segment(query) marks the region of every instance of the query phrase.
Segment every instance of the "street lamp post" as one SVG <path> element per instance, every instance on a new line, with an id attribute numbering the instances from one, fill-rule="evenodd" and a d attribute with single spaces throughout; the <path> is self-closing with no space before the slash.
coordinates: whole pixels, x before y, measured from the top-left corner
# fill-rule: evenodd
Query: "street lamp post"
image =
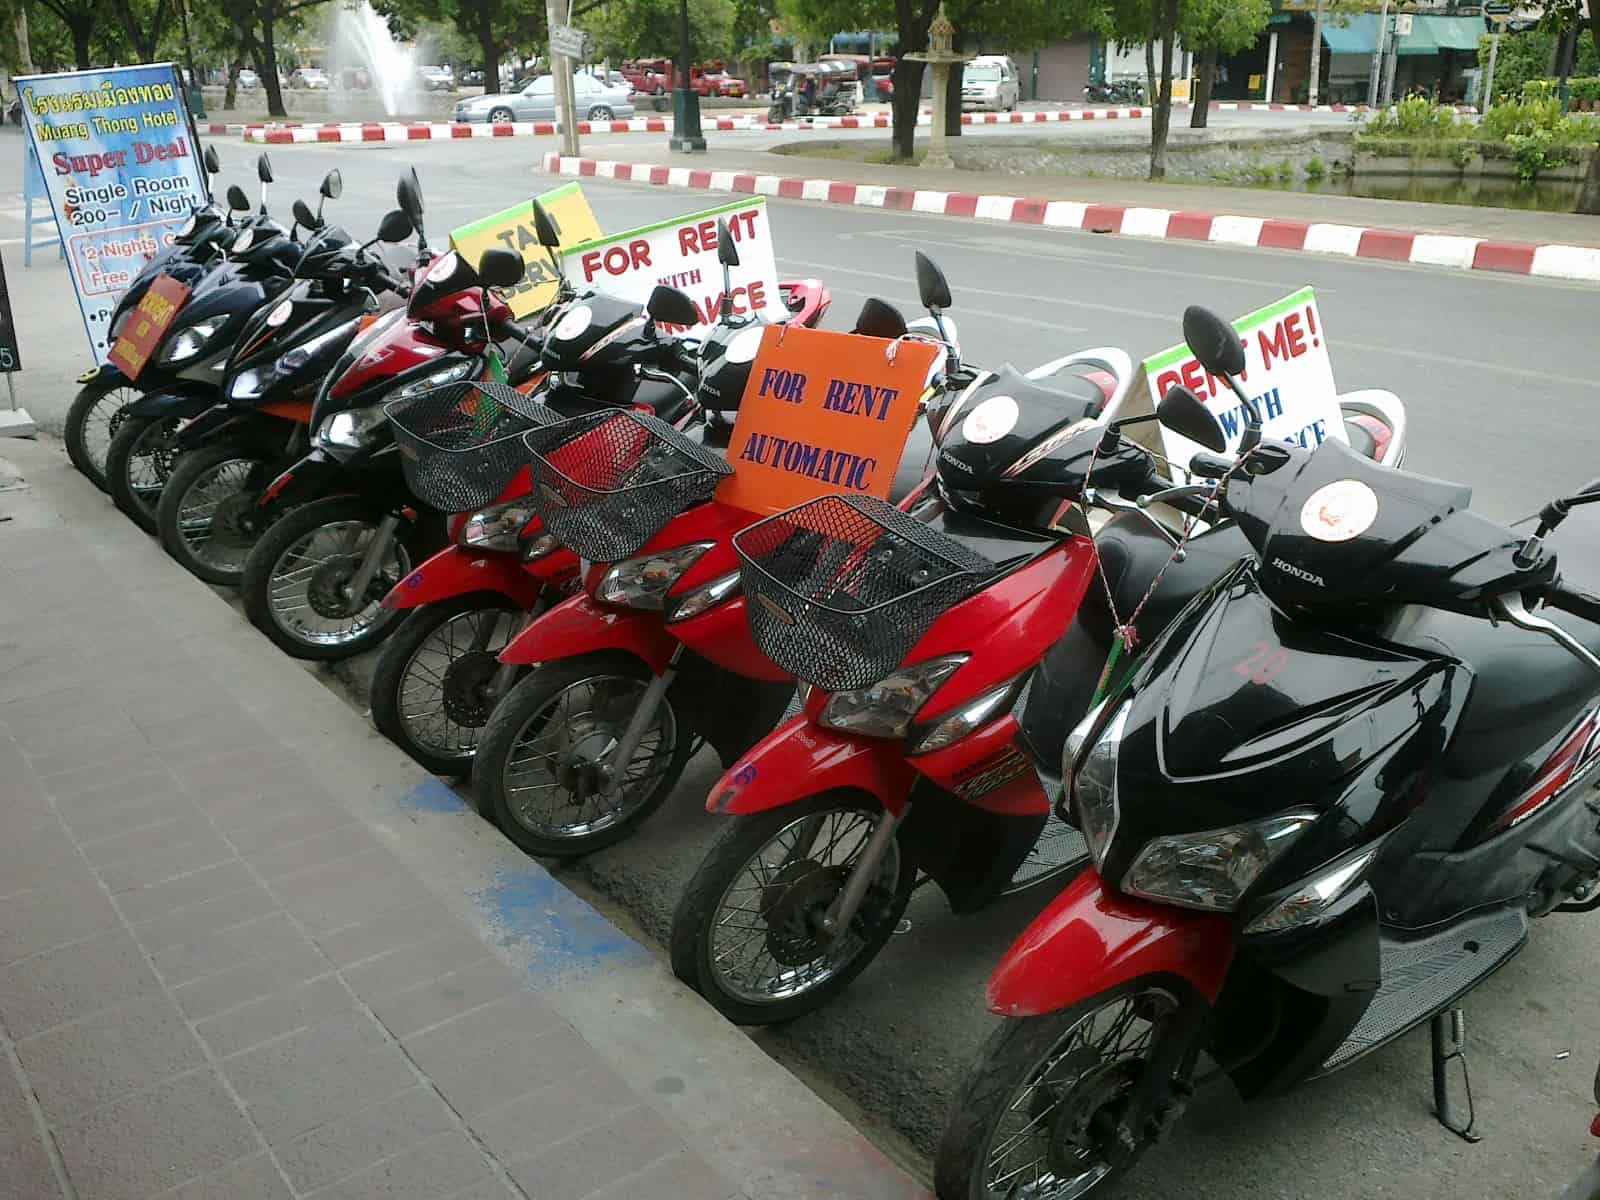
<path id="1" fill-rule="evenodd" d="M 669 143 L 672 150 L 685 153 L 706 151 L 706 144 L 702 132 L 698 97 L 690 85 L 691 49 L 688 0 L 679 0 L 679 49 L 676 84 L 673 94 L 674 126 Z"/>

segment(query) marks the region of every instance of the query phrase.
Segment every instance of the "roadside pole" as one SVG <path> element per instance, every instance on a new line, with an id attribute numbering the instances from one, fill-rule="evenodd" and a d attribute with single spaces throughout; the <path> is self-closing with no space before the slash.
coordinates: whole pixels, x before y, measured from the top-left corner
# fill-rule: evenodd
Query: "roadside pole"
<path id="1" fill-rule="evenodd" d="M 1389 5 L 1388 0 L 1382 0 L 1378 24 L 1377 40 L 1374 51 L 1369 81 L 1368 108 L 1374 108 L 1378 105 L 1379 89 L 1383 66 L 1383 56 L 1385 47 Z"/>
<path id="2" fill-rule="evenodd" d="M 579 35 L 580 46 L 575 50 L 565 36 L 573 33 L 566 26 L 566 17 L 570 7 L 559 0 L 546 0 L 547 27 L 550 32 L 550 50 L 553 91 L 562 138 L 562 155 L 576 157 L 580 151 L 572 71 L 574 57 L 581 57 L 581 35 Z"/>
<path id="3" fill-rule="evenodd" d="M 1497 59 L 1503 25 L 1503 18 L 1493 16 L 1494 31 L 1491 36 L 1491 51 L 1485 74 L 1485 79 L 1479 109 L 1480 113 L 1486 113 L 1491 106 Z"/>
<path id="4" fill-rule="evenodd" d="M 1326 0 L 1315 0 L 1312 32 L 1311 61 L 1309 66 L 1308 97 L 1309 104 L 1314 107 L 1318 104 L 1320 85 L 1320 72 L 1322 52 L 1322 34 L 1324 10 Z"/>

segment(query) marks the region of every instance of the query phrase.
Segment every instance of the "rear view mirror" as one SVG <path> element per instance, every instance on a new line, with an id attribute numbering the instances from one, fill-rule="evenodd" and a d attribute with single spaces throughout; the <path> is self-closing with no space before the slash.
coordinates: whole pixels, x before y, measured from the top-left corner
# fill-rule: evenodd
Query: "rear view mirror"
<path id="1" fill-rule="evenodd" d="M 225 193 L 230 210 L 237 212 L 249 211 L 251 204 L 242 189 L 236 184 L 228 186 Z"/>
<path id="2" fill-rule="evenodd" d="M 482 284 L 489 287 L 505 288 L 514 286 L 523 280 L 526 268 L 522 256 L 516 251 L 502 247 L 494 247 L 484 251 L 478 262 L 477 271 Z"/>
<path id="3" fill-rule="evenodd" d="M 338 199 L 342 193 L 342 175 L 338 169 L 334 169 L 325 176 L 320 186 L 319 191 L 322 196 L 327 199 Z"/>
<path id="4" fill-rule="evenodd" d="M 685 293 L 665 285 L 657 285 L 652 292 L 646 307 L 646 312 L 654 322 L 690 327 L 700 324 L 700 315 L 694 304 Z"/>
<path id="5" fill-rule="evenodd" d="M 952 301 L 947 280 L 938 266 L 922 252 L 918 251 L 915 256 L 916 275 L 920 301 L 925 308 L 933 313 L 951 307 Z"/>
<path id="6" fill-rule="evenodd" d="M 381 220 L 377 232 L 377 239 L 390 245 L 402 242 L 412 235 L 413 227 L 410 219 L 402 210 L 390 210 Z"/>
<path id="7" fill-rule="evenodd" d="M 901 338 L 907 331 L 907 326 L 900 312 L 886 302 L 876 298 L 869 298 L 864 304 L 852 332 L 859 335 L 889 339 Z"/>
<path id="8" fill-rule="evenodd" d="M 1182 326 L 1185 342 L 1204 368 L 1214 376 L 1236 376 L 1244 371 L 1245 357 L 1240 337 L 1231 325 L 1207 309 L 1197 306 L 1191 306 L 1184 311 Z"/>
<path id="9" fill-rule="evenodd" d="M 533 216 L 536 234 L 539 244 L 546 249 L 554 251 L 560 248 L 559 230 L 555 221 L 538 201 L 532 201 Z"/>
<path id="10" fill-rule="evenodd" d="M 717 222 L 717 250 L 719 263 L 725 267 L 736 267 L 740 265 L 740 260 L 737 248 L 725 219 L 719 218 Z"/>
<path id="11" fill-rule="evenodd" d="M 262 153 L 257 159 L 257 171 L 259 183 L 269 184 L 275 181 L 269 157 L 266 153 Z"/>
<path id="12" fill-rule="evenodd" d="M 411 220 L 414 226 L 420 229 L 423 212 L 423 206 L 419 183 L 414 167 L 398 180 L 396 193 L 398 205 Z"/>
<path id="13" fill-rule="evenodd" d="M 1175 384 L 1168 390 L 1157 407 L 1157 419 L 1166 428 L 1214 452 L 1222 452 L 1226 446 L 1225 436 L 1219 422 L 1194 393 L 1180 384 Z"/>
<path id="14" fill-rule="evenodd" d="M 295 221 L 300 225 L 308 229 L 315 229 L 319 227 L 320 222 L 302 199 L 295 199 L 292 205 L 292 211 Z"/>
<path id="15" fill-rule="evenodd" d="M 203 160 L 206 171 L 213 175 L 220 173 L 221 166 L 220 159 L 214 146 L 207 146 L 203 156 Z"/>

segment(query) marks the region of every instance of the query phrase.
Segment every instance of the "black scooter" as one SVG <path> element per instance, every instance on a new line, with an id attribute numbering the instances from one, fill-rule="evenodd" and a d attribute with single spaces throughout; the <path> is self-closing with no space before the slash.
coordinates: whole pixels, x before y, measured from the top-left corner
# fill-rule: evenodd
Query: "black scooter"
<path id="1" fill-rule="evenodd" d="M 1218 481 L 1221 511 L 1236 521 L 1253 552 L 1192 601 L 1069 738 L 1070 792 L 1062 814 L 1079 826 L 1095 862 L 1017 940 L 990 978 L 989 1007 L 1006 1017 L 970 1073 L 945 1132 L 935 1173 L 940 1197 L 1089 1196 L 1122 1174 L 1183 1112 L 1203 1050 L 1248 1099 L 1332 1072 L 1431 1021 L 1437 1118 L 1454 1133 L 1475 1141 L 1469 1089 L 1461 1106 L 1451 1070 L 1466 1083 L 1460 1000 L 1523 947 L 1532 918 L 1600 908 L 1600 596 L 1596 584 L 1600 483 L 1544 507 L 1530 537 L 1469 512 L 1470 487 L 1380 468 L 1334 441 L 1313 450 L 1259 442 L 1260 417 L 1236 380 L 1245 363 L 1236 333 L 1211 313 L 1190 308 L 1184 337 L 1203 365 L 1241 398 L 1251 427 L 1238 460 L 1199 454 L 1192 469 Z M 1541 606 L 1567 614 L 1559 624 L 1536 612 Z"/>

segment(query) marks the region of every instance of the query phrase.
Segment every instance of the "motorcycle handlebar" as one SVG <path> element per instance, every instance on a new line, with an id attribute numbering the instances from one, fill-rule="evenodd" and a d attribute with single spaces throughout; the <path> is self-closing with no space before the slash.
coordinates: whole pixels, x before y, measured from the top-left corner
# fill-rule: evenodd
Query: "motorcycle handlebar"
<path id="1" fill-rule="evenodd" d="M 1600 624 L 1600 597 L 1567 586 L 1558 582 L 1546 592 L 1545 601 L 1547 606 L 1558 609 L 1593 623 Z"/>
<path id="2" fill-rule="evenodd" d="M 1210 453 L 1202 452 L 1194 455 L 1189 464 L 1191 473 L 1202 478 L 1213 479 L 1223 479 L 1237 464 L 1237 460 Z"/>

